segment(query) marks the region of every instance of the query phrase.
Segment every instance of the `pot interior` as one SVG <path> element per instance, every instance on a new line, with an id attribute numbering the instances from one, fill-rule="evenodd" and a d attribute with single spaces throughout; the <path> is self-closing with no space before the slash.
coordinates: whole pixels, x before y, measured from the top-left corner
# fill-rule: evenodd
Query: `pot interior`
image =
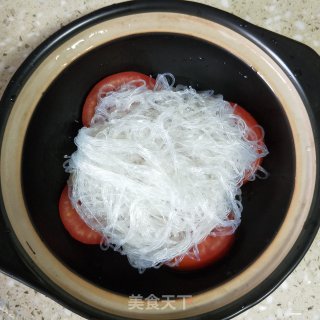
<path id="1" fill-rule="evenodd" d="M 22 182 L 25 200 L 30 217 L 41 238 L 54 255 L 73 271 L 85 279 L 104 289 L 123 295 L 140 294 L 146 296 L 152 293 L 158 296 L 172 294 L 195 294 L 214 287 L 237 275 L 259 257 L 278 231 L 284 218 L 291 199 L 294 183 L 295 161 L 292 134 L 285 114 L 277 98 L 257 72 L 238 58 L 217 46 L 199 39 L 178 34 L 158 33 L 147 33 L 118 39 L 84 54 L 65 69 L 48 88 L 44 93 L 30 121 L 24 143 L 22 170 Z M 121 71 L 136 71 L 155 76 L 159 73 L 170 72 L 175 76 L 177 84 L 190 85 L 198 90 L 214 89 L 215 93 L 221 93 L 226 100 L 237 102 L 252 114 L 265 131 L 265 141 L 270 153 L 263 162 L 263 167 L 271 174 L 267 180 L 258 180 L 248 183 L 242 188 L 244 209 L 241 224 L 237 232 L 237 239 L 230 253 L 220 262 L 196 272 L 180 273 L 165 267 L 147 270 L 142 275 L 128 264 L 126 257 L 109 250 L 105 252 L 97 246 L 83 245 L 72 239 L 64 228 L 59 218 L 58 205 L 60 194 L 68 178 L 63 169 L 64 155 L 69 155 L 76 149 L 73 140 L 81 126 L 81 111 L 86 96 L 94 84 L 104 77 Z"/>

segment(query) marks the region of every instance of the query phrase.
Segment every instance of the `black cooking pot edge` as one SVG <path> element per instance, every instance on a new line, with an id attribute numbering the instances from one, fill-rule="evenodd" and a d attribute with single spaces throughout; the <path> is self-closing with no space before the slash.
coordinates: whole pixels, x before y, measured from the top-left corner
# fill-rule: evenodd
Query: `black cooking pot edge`
<path id="1" fill-rule="evenodd" d="M 196 3 L 174 0 L 142 0 L 122 3 L 103 8 L 74 21 L 52 35 L 30 54 L 14 75 L 8 85 L 0 103 L 0 131 L 1 143 L 9 114 L 16 98 L 24 84 L 35 68 L 56 48 L 62 43 L 76 34 L 87 28 L 105 20 L 136 13 L 161 11 L 162 12 L 175 12 L 189 14 L 217 22 L 237 32 L 255 43 L 275 60 L 290 78 L 304 102 L 312 124 L 316 146 L 316 155 L 319 160 L 319 134 L 318 125 L 320 121 L 320 97 L 317 86 L 320 81 L 320 58 L 318 54 L 307 46 L 285 37 L 251 24 L 235 16 L 208 6 Z M 52 283 L 38 268 L 25 253 L 13 232 L 6 216 L 2 197 L 0 196 L 1 213 L 0 218 L 0 240 L 2 252 L 0 256 L 0 268 L 3 272 L 43 293 L 59 303 L 89 319 L 123 319 L 125 318 L 105 314 L 75 299 Z M 229 319 L 258 303 L 278 287 L 293 270 L 304 256 L 312 242 L 318 230 L 320 223 L 318 212 L 320 208 L 319 185 L 319 170 L 317 170 L 315 193 L 308 220 L 294 247 L 272 275 L 260 285 L 245 296 L 229 305 L 209 313 L 187 319 Z"/>

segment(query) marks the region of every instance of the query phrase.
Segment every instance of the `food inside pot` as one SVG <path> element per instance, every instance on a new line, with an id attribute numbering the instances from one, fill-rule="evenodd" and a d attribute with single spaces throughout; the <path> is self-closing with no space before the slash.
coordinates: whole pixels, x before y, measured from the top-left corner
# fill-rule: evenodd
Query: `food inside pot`
<path id="1" fill-rule="evenodd" d="M 268 175 L 261 166 L 262 158 L 269 154 L 264 142 L 264 131 L 247 111 L 239 105 L 225 101 L 221 95 L 215 95 L 212 90 L 199 92 L 190 87 L 175 84 L 173 74 L 159 74 L 156 79 L 137 72 L 125 72 L 106 77 L 91 90 L 84 104 L 82 115 L 83 125 L 74 141 L 78 148 L 65 162 L 64 168 L 70 175 L 68 182 L 61 195 L 59 206 L 61 220 L 72 237 L 85 244 L 100 244 L 104 249 L 109 247 L 127 256 L 129 263 L 141 272 L 148 268 L 165 265 L 187 271 L 202 268 L 220 259 L 227 254 L 235 240 L 235 232 L 241 221 L 241 186 L 257 177 L 264 178 Z"/>

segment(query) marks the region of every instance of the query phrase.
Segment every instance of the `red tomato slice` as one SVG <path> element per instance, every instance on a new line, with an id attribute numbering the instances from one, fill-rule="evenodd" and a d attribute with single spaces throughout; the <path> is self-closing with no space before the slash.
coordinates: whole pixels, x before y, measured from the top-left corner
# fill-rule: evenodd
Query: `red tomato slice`
<path id="1" fill-rule="evenodd" d="M 264 143 L 263 138 L 263 133 L 257 122 L 249 112 L 248 112 L 242 107 L 235 103 L 231 102 L 230 103 L 232 107 L 233 105 L 234 109 L 234 113 L 242 118 L 250 129 L 255 133 L 256 137 L 253 138 L 259 140 L 259 144 L 261 145 Z M 254 170 L 255 172 L 259 166 L 260 166 L 262 162 L 262 158 L 258 158 L 253 164 Z M 251 175 L 248 173 L 245 177 L 243 181 L 243 185 L 247 182 Z M 250 141 L 250 136 L 249 139 Z"/>
<path id="2" fill-rule="evenodd" d="M 172 268 L 181 271 L 190 271 L 200 269 L 205 267 L 219 260 L 225 256 L 233 245 L 235 238 L 235 233 L 230 235 L 220 236 L 209 236 L 203 241 L 198 245 L 199 255 L 199 260 L 193 259 L 186 255 L 179 264 L 179 265 Z"/>
<path id="3" fill-rule="evenodd" d="M 100 244 L 102 240 L 102 235 L 90 228 L 81 218 L 72 205 L 68 195 L 68 187 L 66 186 L 63 190 L 60 199 L 59 203 L 59 207 L 60 217 L 63 224 L 66 229 L 73 238 L 85 244 Z"/>
<path id="4" fill-rule="evenodd" d="M 216 236 L 212 235 L 208 235 L 198 246 L 199 256 L 199 260 L 194 259 L 189 257 L 190 256 L 185 256 L 178 265 L 173 267 L 175 269 L 181 271 L 190 271 L 200 269 L 208 266 L 221 259 L 228 253 L 232 246 L 234 242 L 235 238 L 235 234 L 221 235 Z M 214 229 L 221 233 L 226 232 L 231 230 L 230 227 L 225 227 Z M 234 219 L 234 215 L 235 214 L 231 213 L 227 216 L 229 220 Z"/>
<path id="5" fill-rule="evenodd" d="M 122 72 L 108 76 L 97 83 L 89 93 L 86 99 L 83 107 L 82 118 L 83 125 L 88 127 L 95 112 L 95 109 L 97 105 L 97 99 L 100 89 L 101 91 L 102 87 L 105 93 L 109 92 L 113 90 L 118 90 L 122 85 L 134 80 L 145 80 L 146 84 L 149 89 L 153 89 L 155 84 L 155 80 L 149 76 L 136 72 Z M 142 84 L 137 84 L 138 87 Z"/>

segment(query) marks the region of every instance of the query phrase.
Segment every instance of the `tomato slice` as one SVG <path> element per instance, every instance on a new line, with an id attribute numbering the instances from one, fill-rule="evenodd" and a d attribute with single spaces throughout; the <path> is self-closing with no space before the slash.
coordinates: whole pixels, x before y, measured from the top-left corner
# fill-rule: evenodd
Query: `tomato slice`
<path id="1" fill-rule="evenodd" d="M 227 235 L 208 235 L 202 242 L 198 244 L 198 260 L 194 258 L 187 256 L 183 257 L 179 265 L 172 267 L 173 268 L 180 271 L 191 271 L 203 268 L 208 266 L 221 259 L 228 253 L 232 246 L 235 240 L 235 234 L 228 234 L 228 231 L 231 231 L 230 227 L 219 227 L 215 229 L 221 234 L 225 233 Z M 227 218 L 230 220 L 234 219 L 234 214 L 230 213 Z M 170 266 L 171 262 L 167 265 Z M 192 252 L 192 249 L 189 250 Z"/>
<path id="2" fill-rule="evenodd" d="M 69 187 L 65 186 L 60 197 L 59 206 L 59 211 L 61 220 L 65 228 L 73 238 L 85 244 L 100 244 L 103 238 L 102 235 L 90 228 L 81 218 L 77 212 L 73 207 L 69 198 L 68 193 L 68 188 Z"/>
<path id="3" fill-rule="evenodd" d="M 152 89 L 155 84 L 155 80 L 149 76 L 136 72 L 122 72 L 120 73 L 114 74 L 106 77 L 96 84 L 89 93 L 86 99 L 83 107 L 82 116 L 82 121 L 84 126 L 90 126 L 91 119 L 94 115 L 97 104 L 98 95 L 101 89 L 105 93 L 118 90 L 122 85 L 134 80 L 145 80 L 147 88 Z M 137 83 L 137 86 L 141 86 L 143 84 Z"/>
<path id="4" fill-rule="evenodd" d="M 263 132 L 254 117 L 242 107 L 236 103 L 230 102 L 230 105 L 234 107 L 234 114 L 235 114 L 241 117 L 245 122 L 248 127 L 254 132 L 255 136 L 256 137 L 252 137 L 252 139 L 258 139 L 258 144 L 262 146 L 264 144 L 263 137 Z M 262 158 L 258 158 L 253 164 L 254 169 L 254 173 L 262 163 Z M 244 178 L 243 180 L 243 184 L 245 184 L 250 178 L 252 174 L 248 173 Z M 248 138 L 250 141 L 250 136 Z"/>
<path id="5" fill-rule="evenodd" d="M 208 266 L 216 262 L 222 258 L 228 253 L 232 246 L 234 242 L 235 238 L 235 234 L 229 234 L 231 235 L 217 236 L 213 236 L 209 235 L 205 240 L 198 244 L 199 256 L 199 260 L 194 259 L 189 257 L 190 256 L 185 256 L 179 264 L 178 266 L 175 266 L 172 268 L 181 271 L 190 271 L 200 269 Z"/>

